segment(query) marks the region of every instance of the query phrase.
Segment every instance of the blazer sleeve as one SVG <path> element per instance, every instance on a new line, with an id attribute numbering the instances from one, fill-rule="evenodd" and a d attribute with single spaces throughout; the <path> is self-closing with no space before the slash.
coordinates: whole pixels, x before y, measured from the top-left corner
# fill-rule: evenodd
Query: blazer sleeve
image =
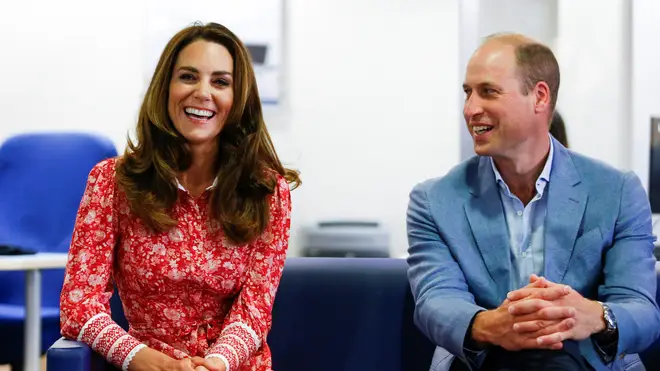
<path id="1" fill-rule="evenodd" d="M 65 272 L 65 277 L 60 298 L 60 312 L 61 332 L 64 337 L 84 342 L 118 368 L 126 370 L 134 355 L 145 346 L 133 337 L 111 319 L 109 302 L 113 292 L 112 274 L 114 246 L 117 240 L 117 213 L 114 206 L 115 180 L 115 160 L 107 160 L 95 166 L 90 173 L 76 219 Z"/>
<path id="2" fill-rule="evenodd" d="M 599 288 L 599 299 L 610 306 L 618 324 L 618 339 L 617 354 L 638 353 L 650 346 L 660 335 L 660 312 L 655 299 L 657 282 L 655 268 L 656 260 L 653 254 L 655 238 L 652 233 L 651 212 L 647 196 L 638 177 L 632 173 L 627 173 L 622 183 L 620 206 L 613 233 L 613 243 L 605 256 L 603 284 Z"/>
<path id="3" fill-rule="evenodd" d="M 255 241 L 254 250 L 250 259 L 247 278 L 226 318 L 220 335 L 216 342 L 207 352 L 206 357 L 216 357 L 222 360 L 225 364 L 227 371 L 239 370 L 244 363 L 258 351 L 265 342 L 272 323 L 272 307 L 283 269 L 287 251 L 290 227 L 290 218 L 291 204 L 289 187 L 284 178 L 279 177 L 277 189 L 269 198 L 270 216 L 269 225 L 262 235 Z"/>
<path id="4" fill-rule="evenodd" d="M 434 344 L 467 361 L 477 368 L 483 360 L 483 352 L 464 352 L 464 341 L 473 318 L 478 312 L 486 309 L 475 304 L 474 297 L 469 291 L 463 272 L 442 237 L 431 213 L 425 183 L 420 183 L 411 191 L 407 215 L 407 231 L 409 247 L 408 275 L 415 302 L 414 321 L 419 328 Z"/>

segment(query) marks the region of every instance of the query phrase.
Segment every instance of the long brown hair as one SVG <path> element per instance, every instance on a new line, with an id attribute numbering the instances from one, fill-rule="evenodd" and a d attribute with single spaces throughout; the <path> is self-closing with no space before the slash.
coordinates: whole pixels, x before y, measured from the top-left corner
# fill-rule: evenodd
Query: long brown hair
<path id="1" fill-rule="evenodd" d="M 176 175 L 190 167 L 192 159 L 186 139 L 176 130 L 168 113 L 169 86 L 175 64 L 179 54 L 186 46 L 199 39 L 220 44 L 227 48 L 233 59 L 234 67 L 234 101 L 226 122 L 218 138 L 218 152 L 216 163 L 218 184 L 211 191 L 210 213 L 220 224 L 226 236 L 234 243 L 246 243 L 252 241 L 265 230 L 269 219 L 268 195 L 273 193 L 277 185 L 275 173 L 279 174 L 296 187 L 301 184 L 297 171 L 284 168 L 277 155 L 263 119 L 262 109 L 250 55 L 247 49 L 237 36 L 224 26 L 214 23 L 204 24 L 195 24 L 180 31 L 168 42 L 160 58 L 140 109 L 136 131 L 136 142 L 129 139 L 123 158 L 117 164 L 116 177 L 119 188 L 126 196 L 133 213 L 154 231 L 163 232 L 178 224 L 170 212 L 178 196 Z"/>

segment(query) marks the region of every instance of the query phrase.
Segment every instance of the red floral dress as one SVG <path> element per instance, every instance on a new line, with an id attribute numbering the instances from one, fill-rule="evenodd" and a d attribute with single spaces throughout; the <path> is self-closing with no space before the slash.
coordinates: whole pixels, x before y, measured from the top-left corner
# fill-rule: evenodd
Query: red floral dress
<path id="1" fill-rule="evenodd" d="M 234 245 L 226 239 L 219 224 L 210 217 L 208 208 L 210 189 L 195 199 L 182 186 L 172 212 L 178 222 L 177 226 L 165 233 L 153 233 L 131 212 L 126 198 L 115 184 L 116 158 L 100 162 L 91 171 L 78 213 L 69 254 L 61 299 L 61 327 L 63 336 L 85 342 L 114 365 L 125 370 L 133 357 L 141 348 L 148 346 L 177 359 L 192 356 L 217 357 L 227 364 L 227 371 L 271 371 L 271 357 L 266 338 L 271 325 L 271 310 L 283 267 L 288 246 L 291 204 L 288 183 L 278 175 L 278 187 L 269 197 L 271 218 L 267 228 L 259 238 L 250 244 Z M 128 334 L 111 319 L 109 304 L 115 282 L 117 286 L 130 327 Z"/>

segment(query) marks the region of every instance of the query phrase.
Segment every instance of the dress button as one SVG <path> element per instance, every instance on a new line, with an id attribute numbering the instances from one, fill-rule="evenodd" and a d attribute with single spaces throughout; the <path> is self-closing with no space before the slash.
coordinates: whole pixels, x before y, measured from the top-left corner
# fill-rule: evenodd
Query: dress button
<path id="1" fill-rule="evenodd" d="M 517 214 L 518 216 L 522 216 L 523 212 L 522 211 L 518 211 Z"/>
<path id="2" fill-rule="evenodd" d="M 526 258 L 527 256 L 527 252 L 523 252 L 522 255 L 523 258 Z"/>

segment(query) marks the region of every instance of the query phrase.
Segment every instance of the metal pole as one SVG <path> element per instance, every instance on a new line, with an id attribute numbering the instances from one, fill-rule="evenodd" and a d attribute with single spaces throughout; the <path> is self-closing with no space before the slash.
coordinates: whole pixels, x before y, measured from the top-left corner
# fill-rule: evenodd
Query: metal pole
<path id="1" fill-rule="evenodd" d="M 40 371 L 41 337 L 41 317 L 40 313 L 41 305 L 41 275 L 40 270 L 26 270 L 26 308 L 24 340 L 24 367 L 26 371 Z"/>

